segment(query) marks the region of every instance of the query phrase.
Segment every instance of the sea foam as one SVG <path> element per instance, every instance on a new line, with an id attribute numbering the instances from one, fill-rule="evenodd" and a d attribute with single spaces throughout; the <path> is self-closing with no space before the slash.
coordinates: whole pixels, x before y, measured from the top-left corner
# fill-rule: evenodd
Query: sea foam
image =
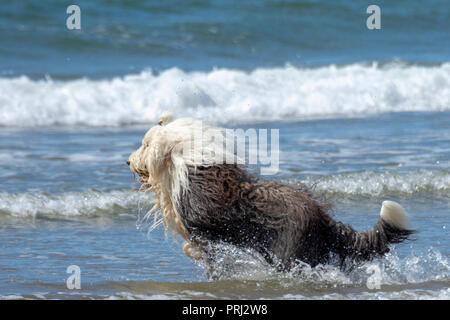
<path id="1" fill-rule="evenodd" d="M 133 211 L 136 218 L 140 218 L 153 206 L 155 199 L 152 193 L 138 192 L 134 190 L 118 189 L 103 191 L 90 189 L 80 192 L 49 193 L 43 192 L 22 192 L 16 193 L 0 192 L 0 214 L 15 217 L 56 216 L 71 217 L 113 215 L 128 214 Z M 401 174 L 397 173 L 366 171 L 310 177 L 303 179 L 286 179 L 285 182 L 292 184 L 300 182 L 309 185 L 315 185 L 315 190 L 331 194 L 338 194 L 342 197 L 367 196 L 384 196 L 399 195 L 409 197 L 421 192 L 445 198 L 449 197 L 450 183 L 450 175 L 448 171 L 440 170 L 435 171 L 421 170 Z"/>
<path id="2" fill-rule="evenodd" d="M 26 218 L 40 216 L 80 217 L 83 216 L 91 217 L 100 216 L 111 216 L 124 214 L 133 215 L 132 212 L 137 211 L 139 204 L 150 208 L 154 201 L 153 197 L 147 193 L 137 192 L 133 190 L 112 190 L 103 192 L 91 189 L 82 192 L 50 193 L 41 192 L 29 193 L 16 193 L 0 192 L 0 217 L 1 214 L 18 218 Z"/>
<path id="3" fill-rule="evenodd" d="M 380 66 L 375 63 L 371 65 L 355 64 L 339 67 L 333 65 L 308 69 L 289 66 L 267 69 L 259 68 L 249 72 L 230 69 L 216 69 L 206 72 L 186 72 L 173 67 L 157 74 L 149 70 L 138 73 L 110 79 L 94 80 L 85 78 L 67 81 L 51 80 L 33 80 L 25 76 L 14 78 L 0 78 L 0 126 L 10 126 L 27 127 L 61 125 L 115 126 L 140 123 L 153 123 L 163 111 L 168 110 L 179 116 L 195 117 L 221 124 L 232 123 L 246 123 L 317 117 L 350 116 L 391 112 L 416 111 L 439 111 L 450 110 L 450 63 L 434 66 L 405 65 L 400 63 Z"/>

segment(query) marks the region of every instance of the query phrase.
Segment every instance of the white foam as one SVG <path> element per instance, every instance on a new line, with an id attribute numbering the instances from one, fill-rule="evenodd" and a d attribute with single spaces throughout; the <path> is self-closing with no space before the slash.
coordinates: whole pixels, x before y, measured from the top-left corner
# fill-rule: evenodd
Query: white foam
<path id="1" fill-rule="evenodd" d="M 82 192 L 71 192 L 55 194 L 41 193 L 14 193 L 0 192 L 0 212 L 15 217 L 35 217 L 36 215 L 73 217 L 78 216 L 92 216 L 106 214 L 119 214 L 127 209 L 134 210 L 142 203 L 147 206 L 151 206 L 150 202 L 154 201 L 153 197 L 147 193 L 141 193 L 131 190 L 114 190 L 106 192 L 101 192 L 94 190 L 89 190 Z"/>
<path id="2" fill-rule="evenodd" d="M 171 295 L 161 294 L 143 294 L 131 292 L 119 292 L 115 294 L 115 295 L 104 298 L 106 300 L 172 300 L 178 298 Z"/>
<path id="3" fill-rule="evenodd" d="M 116 161 L 123 160 L 123 155 L 121 154 L 117 154 L 105 156 L 98 155 L 98 152 L 97 154 L 87 153 L 73 153 L 75 154 L 66 155 L 69 161 L 78 162 L 99 162 L 112 161 Z"/>
<path id="4" fill-rule="evenodd" d="M 444 194 L 448 194 L 450 189 L 450 172 L 443 170 L 422 170 L 412 171 L 405 173 L 400 173 L 393 171 L 377 172 L 368 170 L 366 171 L 350 172 L 341 174 L 312 177 L 310 177 L 301 181 L 307 184 L 316 184 L 316 190 L 332 193 L 340 193 L 350 195 L 362 195 L 379 196 L 394 193 L 413 194 L 417 192 L 427 192 Z"/>
<path id="5" fill-rule="evenodd" d="M 448 300 L 450 297 L 450 287 L 445 289 L 436 290 L 418 289 L 409 289 L 392 292 L 379 291 L 369 292 L 362 292 L 358 295 L 353 293 L 348 294 L 342 293 L 336 293 L 326 294 L 319 296 L 307 296 L 299 294 L 288 294 L 284 295 L 279 299 L 298 300 L 304 300 L 308 299 L 315 300 L 345 300 L 349 299 L 368 300 Z"/>
<path id="6" fill-rule="evenodd" d="M 287 288 L 299 283 L 305 283 L 336 286 L 359 285 L 367 285 L 368 280 L 376 276 L 381 286 L 390 286 L 425 283 L 431 281 L 447 281 L 450 275 L 450 260 L 438 250 L 432 247 L 419 252 L 411 252 L 407 257 L 400 257 L 394 249 L 381 258 L 360 265 L 348 273 L 341 270 L 338 266 L 330 264 L 326 265 L 319 265 L 313 268 L 306 264 L 301 264 L 289 272 L 281 275 L 271 266 L 260 262 L 263 258 L 255 253 L 245 252 L 230 245 L 221 245 L 224 251 L 220 252 L 221 247 L 219 246 L 218 258 L 227 259 L 238 258 L 232 264 L 233 270 L 221 273 L 222 279 L 240 279 L 263 280 L 278 279 L 280 285 Z M 221 264 L 225 260 L 219 260 Z"/>
<path id="7" fill-rule="evenodd" d="M 38 214 L 64 216 L 89 216 L 110 212 L 124 216 L 128 215 L 125 209 L 132 208 L 142 216 L 151 208 L 154 198 L 152 193 L 142 193 L 129 189 L 127 190 L 113 190 L 105 192 L 94 190 L 88 190 L 81 192 L 54 193 L 34 192 L 16 193 L 0 192 L 0 213 L 16 217 L 33 217 Z M 423 192 L 441 194 L 445 196 L 449 194 L 450 186 L 450 173 L 446 171 L 433 171 L 421 170 L 402 174 L 395 172 L 375 172 L 371 171 L 353 172 L 340 174 L 306 178 L 300 181 L 307 184 L 316 184 L 316 190 L 331 193 L 336 193 L 351 196 L 356 195 L 389 196 L 393 193 L 413 194 L 417 192 Z M 286 181 L 290 183 L 297 183 L 298 179 Z"/>
<path id="8" fill-rule="evenodd" d="M 22 300 L 26 298 L 24 296 L 11 294 L 12 295 L 7 295 L 1 296 L 0 294 L 0 300 Z"/>
<path id="9" fill-rule="evenodd" d="M 450 110 L 450 62 L 437 66 L 430 67 L 395 64 L 384 66 L 355 64 L 342 67 L 330 66 L 312 69 L 303 69 L 290 66 L 268 69 L 257 69 L 251 72 L 226 69 L 218 69 L 208 72 L 185 72 L 176 68 L 171 68 L 156 75 L 150 71 L 106 80 L 81 79 L 68 81 L 41 80 L 36 81 L 24 76 L 16 78 L 0 78 L 0 126 L 33 126 L 66 125 L 112 126 L 136 123 L 154 123 L 163 111 L 170 110 L 177 116 L 188 116 L 221 123 L 234 123 L 315 117 L 347 116 L 388 112 L 417 111 L 435 111 Z"/>
<path id="10" fill-rule="evenodd" d="M 305 298 L 322 299 L 369 299 L 376 298 L 381 299 L 398 298 L 437 299 L 448 297 L 449 292 L 446 285 L 450 275 L 450 269 L 449 258 L 436 249 L 432 247 L 416 252 L 411 252 L 407 257 L 401 257 L 394 248 L 382 258 L 367 262 L 357 266 L 350 272 L 341 271 L 339 266 L 331 264 L 317 266 L 313 268 L 306 264 L 300 264 L 288 272 L 280 274 L 273 266 L 268 265 L 260 255 L 249 250 L 242 250 L 231 245 L 221 244 L 215 246 L 215 266 L 214 275 L 222 280 L 258 281 L 263 287 L 266 282 L 271 289 L 283 294 L 282 299 L 301 299 Z M 319 296 L 314 296 L 318 289 L 323 293 Z M 279 287 L 273 288 L 275 282 Z M 444 286 L 444 290 L 438 288 Z"/>

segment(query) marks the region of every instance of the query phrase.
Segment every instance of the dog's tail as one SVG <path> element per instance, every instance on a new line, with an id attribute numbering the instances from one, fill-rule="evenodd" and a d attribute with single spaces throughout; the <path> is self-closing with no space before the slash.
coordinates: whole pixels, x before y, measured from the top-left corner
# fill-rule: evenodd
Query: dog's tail
<path id="1" fill-rule="evenodd" d="M 393 201 L 383 201 L 379 219 L 372 229 L 364 231 L 358 232 L 354 230 L 349 226 L 336 221 L 333 234 L 337 237 L 333 245 L 334 249 L 333 251 L 339 255 L 342 263 L 347 258 L 358 261 L 370 260 L 375 257 L 383 255 L 389 251 L 389 244 L 395 243 L 399 243 L 407 239 L 415 230 L 410 229 L 409 219 L 404 209 L 397 203 Z"/>

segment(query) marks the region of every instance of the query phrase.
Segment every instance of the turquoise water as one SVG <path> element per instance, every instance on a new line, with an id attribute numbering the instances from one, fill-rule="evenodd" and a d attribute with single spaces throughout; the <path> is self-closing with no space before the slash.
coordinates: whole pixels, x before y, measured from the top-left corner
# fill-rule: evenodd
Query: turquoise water
<path id="1" fill-rule="evenodd" d="M 81 9 L 81 30 L 70 31 L 66 27 L 66 5 L 56 0 L 44 1 L 27 0 L 1 3 L 0 15 L 0 32 L 1 36 L 0 63 L 0 74 L 15 76 L 25 74 L 36 77 L 41 77 L 46 74 L 56 77 L 75 77 L 87 75 L 94 78 L 138 72 L 146 68 L 158 71 L 176 67 L 186 70 L 210 70 L 215 67 L 247 69 L 282 66 L 288 63 L 300 66 L 311 66 L 335 63 L 346 64 L 358 61 L 390 61 L 394 59 L 430 64 L 449 61 L 450 49 L 448 32 L 450 28 L 448 3 L 444 0 L 433 0 L 424 5 L 422 1 L 376 1 L 382 10 L 382 28 L 378 31 L 370 31 L 366 28 L 367 8 L 373 2 L 367 1 L 268 0 L 264 1 L 216 0 L 212 1 L 192 0 L 145 1 L 80 0 L 75 2 Z"/>
<path id="2" fill-rule="evenodd" d="M 382 10 L 382 30 L 370 32 L 365 26 L 367 2 L 359 1 L 171 1 L 148 5 L 137 1 L 105 1 L 78 1 L 82 14 L 82 31 L 70 31 L 65 28 L 65 8 L 57 1 L 29 1 L 0 3 L 0 288 L 0 298 L 63 299 L 206 299 L 450 299 L 449 235 L 450 173 L 450 42 L 448 37 L 450 9 L 444 1 L 429 1 L 424 8 L 419 1 L 378 2 Z M 333 216 L 359 230 L 371 228 L 378 218 L 382 201 L 388 199 L 401 203 L 409 213 L 412 225 L 418 231 L 413 240 L 396 246 L 387 257 L 365 264 L 346 275 L 332 265 L 306 271 L 301 275 L 275 273 L 253 253 L 226 248 L 235 267 L 217 281 L 207 280 L 202 266 L 183 255 L 180 242 L 160 228 L 147 234 L 146 226 L 138 223 L 155 200 L 151 195 L 135 192 L 138 187 L 124 161 L 139 146 L 143 135 L 165 109 L 179 116 L 198 117 L 229 128 L 279 129 L 280 137 L 280 173 L 268 178 L 314 185 L 334 204 Z M 70 264 L 81 268 L 81 289 L 68 290 L 66 283 Z M 380 288 L 373 290 L 366 285 L 375 267 L 380 269 Z"/>
<path id="3" fill-rule="evenodd" d="M 413 227 L 420 230 L 413 241 L 400 245 L 386 258 L 369 263 L 347 275 L 333 266 L 324 266 L 323 270 L 306 272 L 303 277 L 277 274 L 255 257 L 235 250 L 230 256 L 239 264 L 236 272 L 219 281 L 209 281 L 204 275 L 202 266 L 188 259 L 181 251 L 181 241 L 177 242 L 161 228 L 147 234 L 145 226 L 137 230 L 137 222 L 155 201 L 150 195 L 136 192 L 137 187 L 125 163 L 128 155 L 137 148 L 146 128 L 133 126 L 115 128 L 65 127 L 18 129 L 2 129 L 0 175 L 3 183 L 0 195 L 0 240 L 2 247 L 0 258 L 0 293 L 3 297 L 50 298 L 280 298 L 448 298 L 449 272 L 448 212 L 450 175 L 448 170 L 449 148 L 449 112 L 433 113 L 394 113 L 368 117 L 266 123 L 255 126 L 280 129 L 280 173 L 275 177 L 291 183 L 302 182 L 315 185 L 335 206 L 333 213 L 336 219 L 349 223 L 359 230 L 370 228 L 377 221 L 381 202 L 386 199 L 398 200 L 409 213 Z M 77 264 L 82 270 L 82 289 L 71 291 L 66 288 L 66 267 Z M 366 283 L 371 273 L 368 268 L 374 265 L 383 267 L 381 290 L 367 290 Z"/>

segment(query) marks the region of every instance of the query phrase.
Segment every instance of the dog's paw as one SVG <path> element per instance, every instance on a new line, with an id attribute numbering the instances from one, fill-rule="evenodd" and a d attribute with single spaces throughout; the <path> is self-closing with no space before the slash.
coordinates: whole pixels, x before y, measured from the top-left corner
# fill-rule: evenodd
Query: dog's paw
<path id="1" fill-rule="evenodd" d="M 194 247 L 189 241 L 185 241 L 183 244 L 182 248 L 185 254 L 189 257 L 195 260 L 198 260 L 202 258 L 202 254 L 201 251 Z"/>

